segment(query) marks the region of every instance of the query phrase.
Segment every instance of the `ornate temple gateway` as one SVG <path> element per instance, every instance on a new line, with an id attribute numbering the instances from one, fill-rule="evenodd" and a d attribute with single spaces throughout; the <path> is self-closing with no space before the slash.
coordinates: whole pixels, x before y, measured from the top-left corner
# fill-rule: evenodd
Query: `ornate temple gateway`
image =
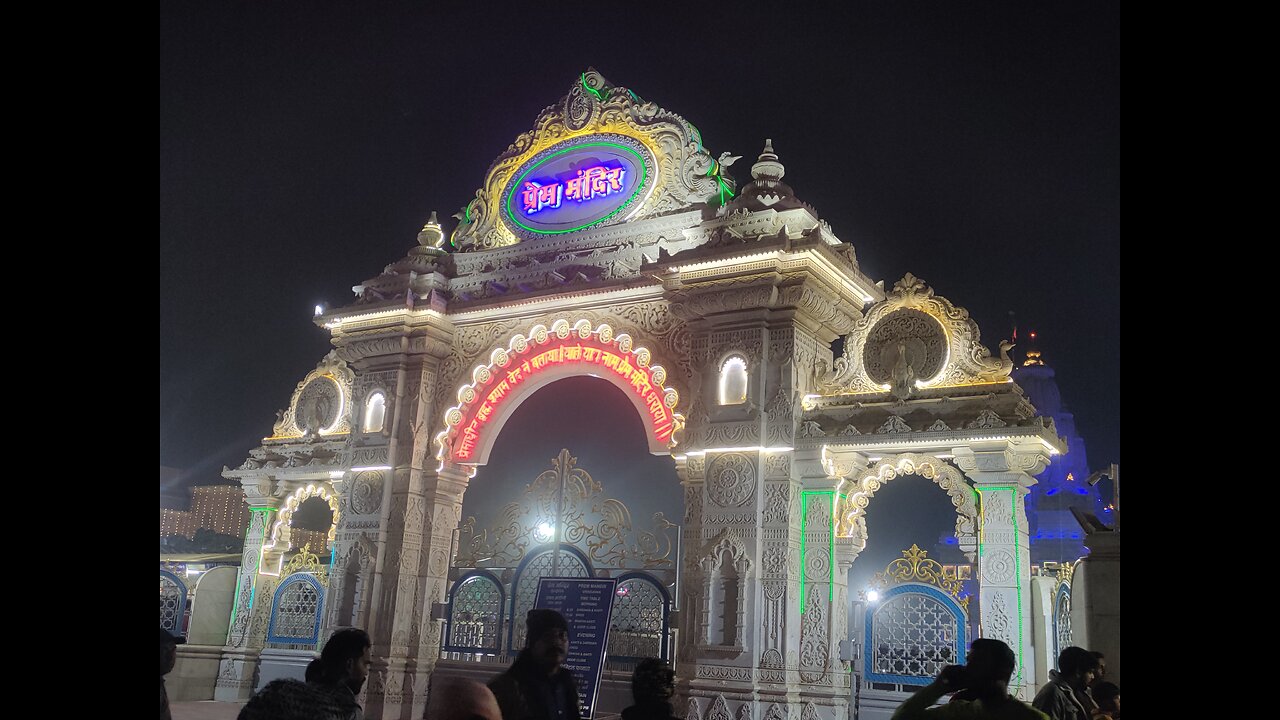
<path id="1" fill-rule="evenodd" d="M 955 608 L 959 637 L 939 631 L 957 649 L 925 658 L 890 646 L 868 648 L 868 679 L 902 683 L 964 653 L 966 616 L 983 635 L 1006 641 L 1020 656 L 1013 683 L 1024 692 L 1043 682 L 1033 661 L 1032 577 L 1024 496 L 1052 455 L 1067 451 L 1051 420 L 1040 418 L 1010 375 L 1009 344 L 993 358 L 968 313 L 908 273 L 889 290 L 861 273 L 854 251 L 784 181 L 785 167 L 768 140 L 743 185 L 728 172 L 737 158 L 709 151 L 695 125 L 588 70 L 496 159 L 448 235 L 433 215 L 406 256 L 354 288 L 354 302 L 315 317 L 332 335 L 333 349 L 298 386 L 270 436 L 227 476 L 243 483 L 252 511 L 226 647 L 220 650 L 216 697 L 240 699 L 287 667 L 339 626 L 368 628 L 376 660 L 364 698 L 367 718 L 420 718 L 435 669 L 468 648 L 518 649 L 509 612 L 519 581 L 485 564 L 499 553 L 462 522 L 463 495 L 517 406 L 553 381 L 585 374 L 605 379 L 623 393 L 644 425 L 649 452 L 669 457 L 684 489 L 684 513 L 636 547 L 666 548 L 663 532 L 678 535 L 675 554 L 655 553 L 644 576 L 624 562 L 566 553 L 561 574 L 631 574 L 630 594 L 658 599 L 664 618 L 658 634 L 629 629 L 631 646 L 670 657 L 678 670 L 681 710 L 692 720 L 837 720 L 850 714 L 852 669 L 840 646 L 850 636 L 847 573 L 868 541 L 865 518 L 877 489 L 905 474 L 923 476 L 955 505 L 955 537 L 981 587 L 973 607 L 957 595 L 958 579 L 914 547 L 880 579 L 888 602 L 914 582 L 919 606 Z M 312 496 L 332 507 L 332 562 L 290 552 L 291 516 Z M 575 481 L 587 506 L 603 491 L 588 477 Z M 569 474 L 574 459 L 565 451 L 552 471 Z M 522 545 L 507 569 L 535 561 Z M 843 352 L 833 358 L 832 342 L 843 336 Z"/>

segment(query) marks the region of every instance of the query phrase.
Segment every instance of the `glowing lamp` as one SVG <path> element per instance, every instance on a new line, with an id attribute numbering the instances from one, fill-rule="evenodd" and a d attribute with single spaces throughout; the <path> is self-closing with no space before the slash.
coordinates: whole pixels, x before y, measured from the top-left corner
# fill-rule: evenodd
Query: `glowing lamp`
<path id="1" fill-rule="evenodd" d="M 540 542 L 547 542 L 554 536 L 555 526 L 547 522 L 541 522 L 535 529 L 535 538 Z"/>

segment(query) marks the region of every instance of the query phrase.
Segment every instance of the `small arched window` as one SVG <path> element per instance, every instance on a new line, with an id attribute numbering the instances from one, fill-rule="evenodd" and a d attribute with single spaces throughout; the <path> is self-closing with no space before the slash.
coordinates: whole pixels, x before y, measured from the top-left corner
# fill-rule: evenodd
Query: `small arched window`
<path id="1" fill-rule="evenodd" d="M 376 392 L 369 396 L 366 405 L 363 426 L 365 432 L 369 433 L 382 432 L 384 425 L 386 405 L 385 400 L 385 395 L 381 392 Z"/>
<path id="2" fill-rule="evenodd" d="M 721 366 L 719 384 L 719 401 L 721 405 L 733 405 L 745 403 L 747 399 L 747 366 L 744 358 L 735 355 L 726 359 Z"/>

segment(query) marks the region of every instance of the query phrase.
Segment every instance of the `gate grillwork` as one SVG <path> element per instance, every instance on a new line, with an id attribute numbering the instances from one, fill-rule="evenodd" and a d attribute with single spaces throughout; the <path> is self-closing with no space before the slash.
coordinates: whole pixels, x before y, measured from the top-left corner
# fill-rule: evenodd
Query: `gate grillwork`
<path id="1" fill-rule="evenodd" d="M 607 651 L 610 659 L 630 661 L 653 657 L 667 658 L 666 634 L 667 600 L 656 583 L 641 577 L 631 577 L 620 582 L 615 592 L 612 613 L 612 623 Z"/>
<path id="2" fill-rule="evenodd" d="M 303 549 L 282 568 L 283 580 L 274 595 L 268 630 L 267 642 L 281 645 L 314 647 L 318 642 L 327 574 L 322 573 L 317 556 Z"/>
<path id="3" fill-rule="evenodd" d="M 499 643 L 503 602 L 501 587 L 492 579 L 482 575 L 473 575 L 462 580 L 455 588 L 450 605 L 448 642 L 447 649 L 459 651 L 497 651 Z"/>
<path id="4" fill-rule="evenodd" d="M 533 609 L 540 577 L 552 576 L 553 554 L 552 550 L 545 550 L 528 561 L 518 574 L 515 585 L 514 609 L 511 617 L 512 633 L 511 650 L 517 651 L 524 647 L 526 631 L 525 620 L 528 610 Z M 586 566 L 570 546 L 563 546 L 559 562 L 558 573 L 560 577 L 590 577 Z"/>
<path id="5" fill-rule="evenodd" d="M 904 685 L 928 685 L 945 665 L 965 663 L 968 596 L 962 587 L 969 574 L 970 566 L 945 566 L 927 557 L 927 552 L 914 545 L 872 579 L 872 588 L 883 589 L 879 605 L 868 608 L 865 625 L 866 648 L 864 674 L 866 681 Z"/>
<path id="6" fill-rule="evenodd" d="M 520 500 L 503 506 L 489 527 L 478 527 L 474 516 L 460 523 L 458 552 L 453 568 L 459 578 L 449 595 L 448 625 L 440 643 L 445 652 L 474 654 L 481 663 L 490 655 L 503 662 L 507 651 L 520 651 L 525 641 L 525 617 L 535 600 L 539 578 L 550 576 L 557 534 L 561 542 L 560 577 L 614 577 L 620 581 L 613 611 L 614 622 L 608 649 L 609 661 L 669 655 L 667 639 L 679 528 L 660 512 L 653 514 L 649 528 L 633 526 L 630 510 L 622 501 L 605 495 L 603 488 L 566 448 L 528 486 Z M 496 595 L 499 610 L 492 613 Z"/>
<path id="7" fill-rule="evenodd" d="M 173 634 L 181 635 L 187 592 L 186 586 L 175 576 L 162 570 L 160 574 L 160 627 Z"/>
<path id="8" fill-rule="evenodd" d="M 1055 659 L 1062 649 L 1072 646 L 1071 608 L 1071 588 L 1075 564 L 1071 563 L 1061 563 L 1057 570 L 1058 585 L 1055 593 L 1054 618 L 1054 639 L 1055 643 L 1054 654 Z"/>
<path id="9" fill-rule="evenodd" d="M 959 619 L 941 602 L 923 593 L 907 591 L 884 602 L 874 613 L 872 631 L 874 642 L 870 675 L 910 676 L 914 680 L 920 678 L 933 679 L 944 665 L 955 663 L 959 633 Z"/>

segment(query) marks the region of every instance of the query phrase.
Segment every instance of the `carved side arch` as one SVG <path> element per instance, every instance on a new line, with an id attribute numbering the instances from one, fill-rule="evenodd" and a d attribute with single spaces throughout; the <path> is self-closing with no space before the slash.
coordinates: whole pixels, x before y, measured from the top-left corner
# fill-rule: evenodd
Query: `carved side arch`
<path id="1" fill-rule="evenodd" d="M 887 457 L 865 469 L 859 470 L 849 476 L 848 492 L 839 504 L 836 517 L 838 537 L 848 537 L 854 539 L 853 548 L 855 558 L 866 545 L 865 511 L 871 498 L 882 485 L 901 475 L 915 474 L 930 480 L 947 492 L 957 513 L 955 535 L 963 551 L 970 552 L 976 550 L 978 521 L 977 494 L 967 482 L 962 472 L 945 461 L 930 455 L 906 453 Z"/>
<path id="2" fill-rule="evenodd" d="M 275 521 L 264 549 L 273 550 L 283 541 L 284 548 L 288 549 L 291 538 L 291 522 L 292 516 L 302 502 L 311 497 L 320 497 L 328 503 L 332 513 L 332 519 L 327 537 L 330 548 L 333 547 L 340 514 L 338 494 L 329 482 L 310 483 L 294 491 L 283 503 Z"/>

